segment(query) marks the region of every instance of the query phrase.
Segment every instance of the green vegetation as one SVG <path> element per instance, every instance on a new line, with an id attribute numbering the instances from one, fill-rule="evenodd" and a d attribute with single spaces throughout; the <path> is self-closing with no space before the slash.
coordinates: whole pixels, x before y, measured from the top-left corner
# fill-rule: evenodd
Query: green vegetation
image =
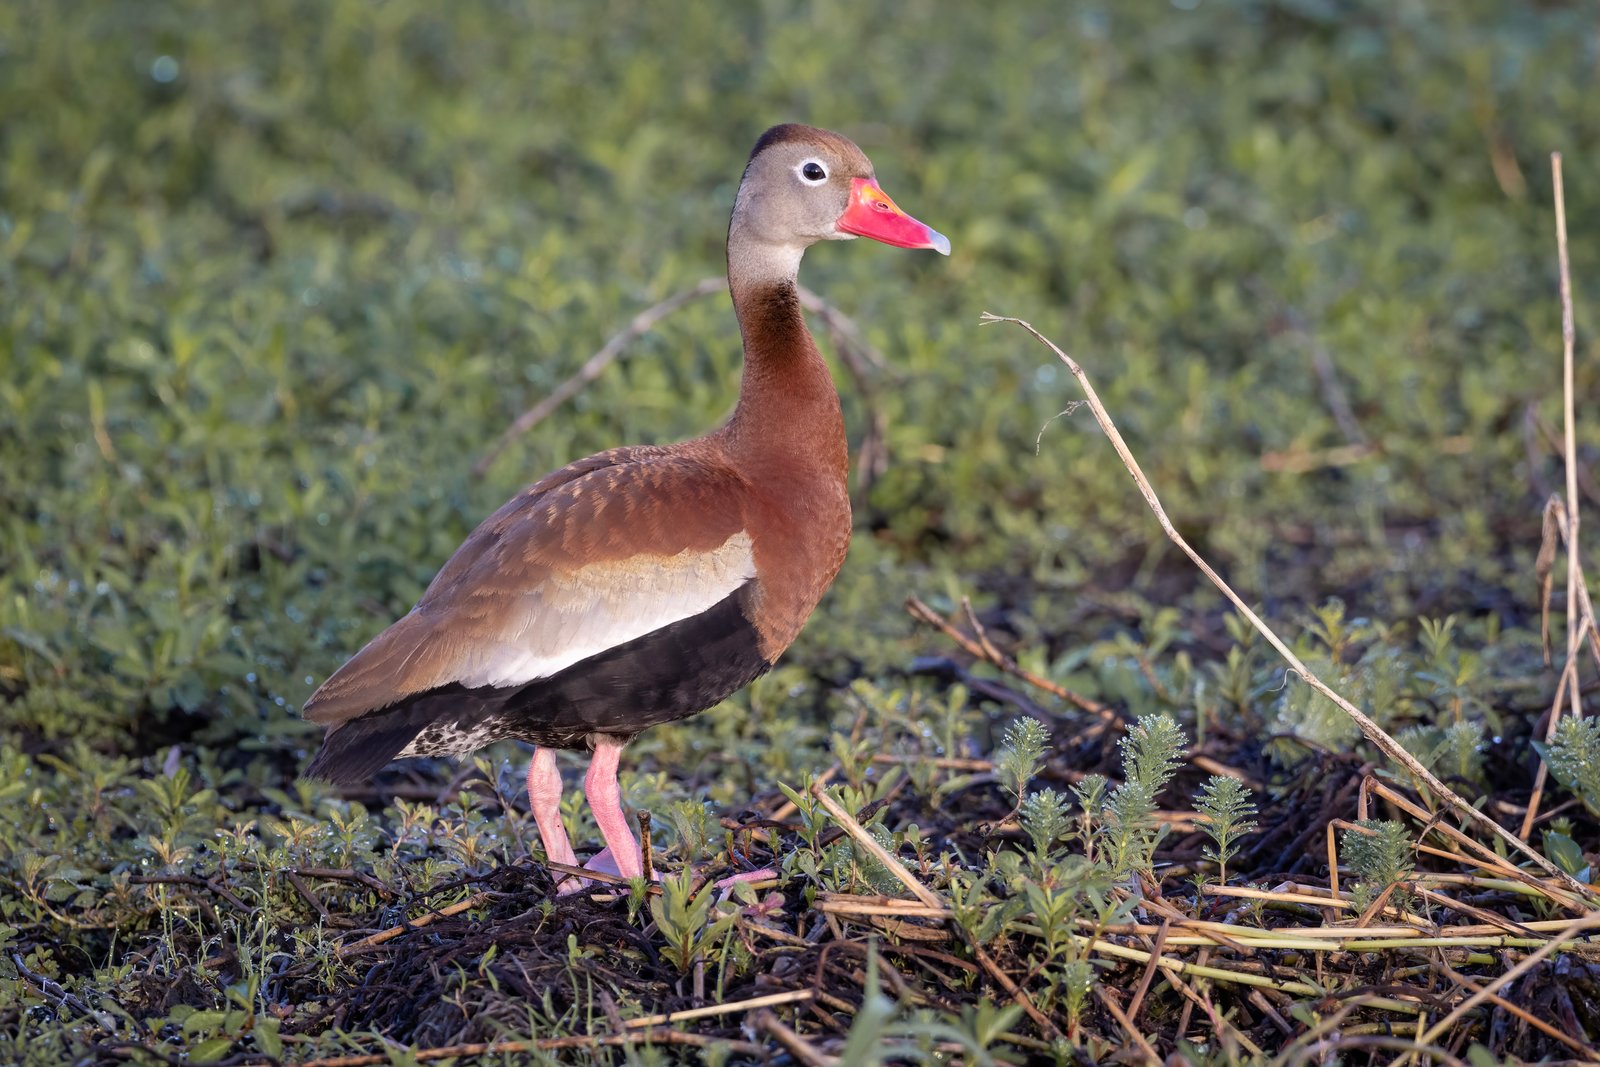
<path id="1" fill-rule="evenodd" d="M 1528 841 L 1584 883 L 1600 848 L 1600 738 L 1589 719 L 1544 732 L 1566 646 L 1559 580 L 1552 669 L 1543 662 L 1535 565 L 1544 499 L 1562 489 L 1559 324 L 1547 152 L 1565 148 L 1576 309 L 1581 505 L 1595 507 L 1600 181 L 1586 153 L 1600 141 L 1600 27 L 1588 5 L 1291 0 L 1079 5 L 472 3 L 132 4 L 23 0 L 0 7 L 0 995 L 0 1062 L 289 1062 L 490 1040 L 523 1042 L 506 1062 L 740 1062 L 795 1045 L 848 1062 L 1095 1062 L 1124 1047 L 1199 1064 L 1350 1057 L 1400 1048 L 1553 936 L 1567 945 L 1428 1042 L 1474 1062 L 1572 1057 L 1573 1047 L 1503 1006 L 1600 1038 L 1600 981 L 1581 891 L 1497 853 L 1283 665 L 1166 542 L 1086 412 L 1072 378 L 1015 329 L 978 326 L 982 310 L 1028 318 L 1083 363 L 1182 532 L 1323 676 L 1468 801 L 1518 831 L 1543 757 L 1550 773 Z M 715 273 L 738 168 L 763 127 L 795 118 L 855 135 L 900 204 L 952 237 L 950 261 L 859 244 L 814 249 L 802 279 L 856 321 L 887 362 L 865 393 L 840 374 L 853 440 L 883 420 L 888 469 L 857 491 L 857 536 L 842 578 L 780 668 L 723 706 L 630 747 L 627 800 L 653 812 L 659 871 L 774 865 L 783 880 L 720 900 L 696 878 L 669 876 L 649 899 L 610 887 L 555 900 L 522 795 L 523 752 L 403 765 L 343 794 L 296 778 L 318 736 L 295 712 L 317 682 L 410 604 L 468 530 L 526 481 L 602 446 L 686 437 L 717 422 L 735 396 L 739 338 L 725 300 L 691 302 L 474 479 L 475 459 L 638 311 Z M 981 663 L 901 610 L 914 593 L 1002 655 Z M 638 1020 L 778 993 L 791 1000 L 657 1026 Z M 581 853 L 599 846 L 574 788 L 567 822 Z M 1335 821 L 1343 898 L 1328 897 Z"/>
<path id="2" fill-rule="evenodd" d="M 1234 778 L 1213 774 L 1203 787 L 1194 807 L 1209 820 L 1202 828 L 1213 842 L 1202 847 L 1202 855 L 1218 864 L 1218 884 L 1227 885 L 1227 863 L 1238 851 L 1239 838 L 1260 829 L 1254 818 L 1258 811 L 1250 799 L 1250 790 Z"/>

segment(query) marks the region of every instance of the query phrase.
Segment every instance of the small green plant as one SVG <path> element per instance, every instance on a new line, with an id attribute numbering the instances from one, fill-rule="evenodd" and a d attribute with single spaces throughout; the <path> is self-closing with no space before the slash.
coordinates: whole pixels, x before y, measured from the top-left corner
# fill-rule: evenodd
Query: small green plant
<path id="1" fill-rule="evenodd" d="M 1088 774 L 1079 782 L 1071 786 L 1072 791 L 1079 803 L 1080 813 L 1076 834 L 1086 858 L 1092 861 L 1095 857 L 1096 815 L 1100 812 L 1109 781 L 1104 775 Z"/>
<path id="2" fill-rule="evenodd" d="M 1076 1035 L 1086 1006 L 1093 988 L 1096 975 L 1094 965 L 1086 959 L 1071 960 L 1061 967 L 1069 1035 Z"/>
<path id="3" fill-rule="evenodd" d="M 1365 820 L 1343 831 L 1340 841 L 1340 852 L 1357 880 L 1351 891 L 1352 898 L 1357 908 L 1364 911 L 1384 893 L 1405 880 L 1413 869 L 1414 846 L 1404 824 L 1391 820 Z M 1390 900 L 1396 908 L 1405 908 L 1409 896 L 1397 889 Z"/>
<path id="4" fill-rule="evenodd" d="M 1103 811 L 1104 858 L 1117 878 L 1135 871 L 1150 873 L 1155 849 L 1166 832 L 1166 827 L 1156 820 L 1157 797 L 1179 767 L 1186 740 L 1181 729 L 1173 719 L 1164 715 L 1142 717 L 1120 743 L 1125 781 L 1108 794 Z"/>
<path id="5" fill-rule="evenodd" d="M 1548 765 L 1552 776 L 1575 795 L 1592 814 L 1600 815 L 1600 717 L 1579 718 L 1567 717 L 1562 719 L 1549 746 L 1536 745 Z"/>
<path id="6" fill-rule="evenodd" d="M 1442 728 L 1431 725 L 1413 726 L 1396 735 L 1399 742 L 1428 768 L 1448 781 L 1467 782 L 1481 785 L 1484 781 L 1482 752 L 1487 739 L 1485 724 L 1476 720 L 1454 721 Z"/>
<path id="7" fill-rule="evenodd" d="M 800 820 L 799 833 L 808 850 L 814 854 L 820 852 L 820 838 L 829 825 L 828 815 L 817 801 L 812 791 L 814 778 L 809 775 L 803 777 L 799 789 L 780 782 L 776 786 L 795 807 Z"/>
<path id="8" fill-rule="evenodd" d="M 666 811 L 667 821 L 677 839 L 680 859 L 686 864 L 693 863 L 702 857 L 708 849 L 711 821 L 708 806 L 699 799 L 684 798 L 670 803 Z"/>
<path id="9" fill-rule="evenodd" d="M 1355 640 L 1359 639 L 1360 631 L 1359 623 L 1346 623 L 1345 605 L 1341 598 L 1333 597 L 1313 609 L 1308 633 L 1325 646 L 1331 659 L 1340 661 Z"/>
<path id="10" fill-rule="evenodd" d="M 1569 818 L 1554 818 L 1542 835 L 1543 854 L 1559 868 L 1579 881 L 1588 884 L 1592 881 L 1592 871 L 1582 848 L 1574 837 L 1574 828 Z"/>
<path id="11" fill-rule="evenodd" d="M 697 894 L 693 892 L 694 876 L 692 869 L 686 866 L 680 872 L 661 878 L 661 895 L 649 897 L 649 911 L 667 947 L 662 954 L 685 974 L 718 943 L 731 928 L 737 917 L 737 909 L 731 906 L 720 910 L 713 906 L 717 895 L 714 885 L 707 883 Z"/>
<path id="12" fill-rule="evenodd" d="M 1048 863 L 1055 844 L 1070 832 L 1072 826 L 1069 799 L 1051 788 L 1029 793 L 1022 802 L 1020 812 L 1022 826 L 1033 845 L 1037 863 L 1042 867 Z"/>
<path id="13" fill-rule="evenodd" d="M 1048 729 L 1038 719 L 1020 718 L 1009 724 L 1004 734 L 1001 748 L 995 759 L 995 771 L 1001 785 L 1014 799 L 1015 804 L 1020 806 L 1028 784 L 1038 772 L 1048 749 L 1050 738 Z"/>
<path id="14" fill-rule="evenodd" d="M 877 894 L 892 895 L 902 892 L 904 887 L 900 881 L 869 849 L 850 843 L 843 845 L 854 863 L 857 875 Z M 893 833 L 880 823 L 874 823 L 866 828 L 876 842 L 892 855 L 898 849 Z"/>
<path id="15" fill-rule="evenodd" d="M 1202 847 L 1204 855 L 1219 865 L 1218 882 L 1225 885 L 1227 881 L 1227 863 L 1237 851 L 1237 839 L 1259 828 L 1254 818 L 1258 811 L 1251 799 L 1251 791 L 1236 779 L 1228 776 L 1212 775 L 1203 787 L 1195 802 L 1196 810 L 1208 818 L 1201 828 L 1212 840 L 1213 844 Z"/>

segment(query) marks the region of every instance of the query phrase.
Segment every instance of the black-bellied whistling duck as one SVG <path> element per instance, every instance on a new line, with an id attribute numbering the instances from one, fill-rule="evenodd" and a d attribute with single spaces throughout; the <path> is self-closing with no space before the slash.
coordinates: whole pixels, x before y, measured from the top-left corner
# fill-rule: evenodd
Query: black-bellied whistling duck
<path id="1" fill-rule="evenodd" d="M 948 239 L 902 212 L 877 186 L 871 161 L 846 137 L 802 125 L 779 125 L 759 138 L 740 182 L 727 239 L 728 282 L 743 338 L 745 362 L 738 403 L 727 422 L 707 435 L 674 445 L 621 447 L 580 460 L 529 486 L 480 525 L 439 572 L 415 607 L 344 664 L 308 700 L 303 715 L 328 729 L 307 774 L 343 783 L 367 778 L 393 758 L 466 753 L 505 738 L 523 739 L 536 746 L 528 777 L 529 800 L 548 860 L 577 864 L 559 813 L 561 786 L 556 749 L 591 750 L 585 794 L 607 848 L 588 867 L 632 878 L 643 874 L 640 851 L 622 810 L 616 770 L 622 746 L 645 728 L 704 711 L 768 670 L 794 639 L 842 565 L 851 533 L 846 439 L 837 390 L 801 315 L 796 278 L 804 248 L 820 240 L 866 237 L 900 247 L 949 251 Z"/>

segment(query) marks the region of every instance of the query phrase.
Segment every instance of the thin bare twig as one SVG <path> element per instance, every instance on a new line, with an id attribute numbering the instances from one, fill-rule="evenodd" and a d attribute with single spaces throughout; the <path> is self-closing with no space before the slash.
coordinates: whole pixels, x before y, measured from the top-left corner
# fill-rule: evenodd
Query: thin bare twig
<path id="1" fill-rule="evenodd" d="M 1105 1007 L 1132 1042 L 1142 1051 L 1149 1062 L 1159 1065 L 1163 1062 L 1161 1058 L 1115 999 L 1104 983 L 1096 983 L 1092 989 L 1101 1003 Z"/>
<path id="2" fill-rule="evenodd" d="M 1562 315 L 1564 441 L 1566 487 L 1568 583 L 1567 617 L 1568 659 L 1575 658 L 1577 650 L 1577 592 L 1580 579 L 1579 516 L 1575 435 L 1574 360 L 1575 331 L 1571 289 L 1561 152 L 1554 152 L 1551 156 L 1559 270 L 1559 286 Z M 1581 715 L 1575 678 L 1572 683 L 1572 709 L 1574 715 Z"/>
<path id="3" fill-rule="evenodd" d="M 1111 725 L 1121 721 L 1113 710 L 1104 705 L 1024 669 L 1011 658 L 1001 653 L 989 642 L 976 640 L 954 626 L 928 605 L 913 595 L 906 600 L 905 608 L 911 616 L 938 629 L 974 658 L 984 661 L 1036 688 L 1059 698 Z"/>
<path id="4" fill-rule="evenodd" d="M 487 891 L 482 891 L 449 906 L 428 912 L 416 918 L 348 944 L 342 945 L 337 949 L 337 955 L 342 958 L 382 944 L 399 936 L 412 929 L 430 924 L 440 918 L 452 916 L 479 906 L 488 901 L 492 894 Z"/>
<path id="5" fill-rule="evenodd" d="M 91 1020 L 103 1029 L 115 1033 L 118 1021 L 110 1013 L 93 1008 L 77 996 L 67 991 L 56 982 L 29 969 L 20 953 L 12 952 L 9 957 L 18 975 L 30 986 L 59 1009 L 64 1009 L 84 1018 Z"/>
<path id="6" fill-rule="evenodd" d="M 755 1026 L 770 1036 L 793 1056 L 795 1060 L 807 1067 L 830 1067 L 840 1061 L 836 1057 L 825 1054 L 816 1049 L 797 1032 L 780 1021 L 771 1010 L 763 1010 L 756 1015 Z"/>
<path id="7" fill-rule="evenodd" d="M 678 309 L 696 300 L 721 290 L 726 284 L 722 277 L 707 277 L 690 288 L 674 294 L 635 315 L 624 329 L 611 336 L 576 372 L 516 419 L 474 465 L 471 472 L 480 478 L 511 442 L 540 422 L 595 379 L 635 340 Z"/>
<path id="8" fill-rule="evenodd" d="M 984 971 L 998 983 L 1007 994 L 1029 1017 L 1045 1036 L 1059 1038 L 1064 1036 L 1051 1018 L 1043 1013 L 1024 989 L 1019 986 L 978 942 L 957 923 L 957 927 Z"/>
<path id="9" fill-rule="evenodd" d="M 1353 720 L 1372 743 L 1470 821 L 1488 829 L 1546 873 L 1587 898 L 1595 892 L 1562 871 L 1517 836 L 1474 807 L 1450 789 L 1363 712 L 1315 675 L 1239 596 L 1223 578 L 1179 534 L 1080 365 L 1025 320 L 993 315 L 986 312 L 981 318 L 982 323 L 1007 322 L 1020 326 L 1053 352 L 1078 381 L 1095 416 L 1166 534 L 1307 683 L 1331 700 Z"/>
<path id="10" fill-rule="evenodd" d="M 537 425 L 602 374 L 634 342 L 676 311 L 697 300 L 725 290 L 727 282 L 724 276 L 711 276 L 637 313 L 624 328 L 613 335 L 573 374 L 512 422 L 472 467 L 473 477 L 482 477 L 511 442 Z M 885 471 L 888 459 L 884 443 L 887 425 L 877 407 L 871 383 L 872 371 L 886 369 L 884 357 L 863 337 L 855 321 L 804 285 L 796 289 L 803 308 L 819 316 L 826 326 L 839 357 L 863 397 L 868 423 L 860 451 L 860 474 L 864 485 Z"/>

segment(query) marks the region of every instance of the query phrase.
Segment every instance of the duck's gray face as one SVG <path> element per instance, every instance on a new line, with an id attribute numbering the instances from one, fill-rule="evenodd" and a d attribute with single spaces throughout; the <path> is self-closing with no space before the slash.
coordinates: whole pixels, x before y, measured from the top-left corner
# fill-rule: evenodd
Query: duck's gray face
<path id="1" fill-rule="evenodd" d="M 870 160 L 851 141 L 836 134 L 807 127 L 777 127 L 762 138 L 747 167 L 736 202 L 735 220 L 751 238 L 770 244 L 803 247 L 820 240 L 866 237 L 898 247 L 934 249 L 948 256 L 951 246 L 943 235 L 905 213 L 878 187 Z"/>

